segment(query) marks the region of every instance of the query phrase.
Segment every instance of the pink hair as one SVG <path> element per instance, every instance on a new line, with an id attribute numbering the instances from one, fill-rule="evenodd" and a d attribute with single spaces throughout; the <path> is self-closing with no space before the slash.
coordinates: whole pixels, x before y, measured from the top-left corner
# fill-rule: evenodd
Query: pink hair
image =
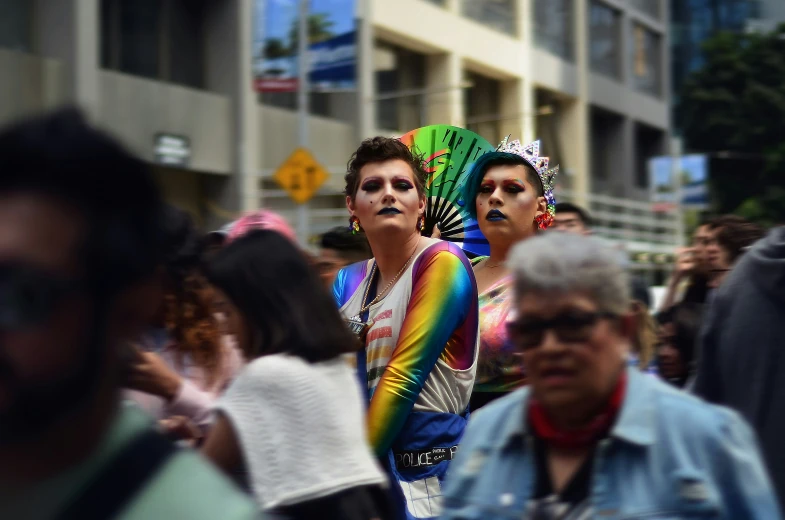
<path id="1" fill-rule="evenodd" d="M 297 240 L 296 234 L 286 220 L 278 214 L 268 210 L 257 210 L 245 215 L 233 223 L 227 239 L 227 243 L 232 241 L 254 230 L 271 230 L 277 232 L 290 240 L 296 244 Z"/>

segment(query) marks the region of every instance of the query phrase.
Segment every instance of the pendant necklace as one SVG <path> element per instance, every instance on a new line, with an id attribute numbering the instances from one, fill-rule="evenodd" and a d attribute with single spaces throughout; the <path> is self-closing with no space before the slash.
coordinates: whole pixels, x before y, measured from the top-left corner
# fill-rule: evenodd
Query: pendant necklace
<path id="1" fill-rule="evenodd" d="M 346 320 L 347 324 L 352 332 L 358 337 L 364 346 L 368 330 L 372 325 L 371 319 L 364 323 L 361 317 L 364 312 L 377 303 L 384 297 L 387 292 L 395 283 L 407 268 L 417 252 L 417 245 L 414 251 L 407 261 L 391 281 L 387 285 L 370 303 L 362 307 L 356 315 Z M 367 283 L 362 302 L 367 301 L 368 296 L 372 282 L 377 270 L 377 265 L 375 260 Z"/>

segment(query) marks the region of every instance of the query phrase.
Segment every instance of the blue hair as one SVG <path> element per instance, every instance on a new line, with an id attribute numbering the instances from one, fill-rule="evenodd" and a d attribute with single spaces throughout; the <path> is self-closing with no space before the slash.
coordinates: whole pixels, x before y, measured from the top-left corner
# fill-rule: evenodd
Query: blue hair
<path id="1" fill-rule="evenodd" d="M 521 156 L 516 154 L 505 152 L 488 152 L 481 156 L 476 162 L 471 165 L 461 189 L 461 198 L 464 204 L 462 210 L 466 216 L 477 220 L 475 201 L 484 177 L 488 170 L 493 166 L 506 165 L 523 165 L 526 170 L 528 179 L 538 192 L 538 196 L 542 196 L 545 193 L 539 176 L 530 164 Z"/>

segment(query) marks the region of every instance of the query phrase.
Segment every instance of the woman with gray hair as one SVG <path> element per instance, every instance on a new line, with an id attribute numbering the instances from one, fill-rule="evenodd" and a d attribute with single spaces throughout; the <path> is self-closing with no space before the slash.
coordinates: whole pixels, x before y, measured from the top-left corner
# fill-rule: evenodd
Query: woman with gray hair
<path id="1" fill-rule="evenodd" d="M 515 278 L 515 321 L 508 323 L 508 331 L 526 366 L 530 385 L 486 406 L 473 416 L 449 473 L 442 518 L 506 518 L 577 520 L 601 516 L 605 518 L 680 518 L 696 516 L 727 519 L 775 519 L 782 518 L 750 427 L 732 411 L 702 402 L 626 365 L 626 358 L 635 333 L 627 276 L 616 253 L 596 238 L 552 232 L 530 239 L 513 248 L 508 261 Z"/>

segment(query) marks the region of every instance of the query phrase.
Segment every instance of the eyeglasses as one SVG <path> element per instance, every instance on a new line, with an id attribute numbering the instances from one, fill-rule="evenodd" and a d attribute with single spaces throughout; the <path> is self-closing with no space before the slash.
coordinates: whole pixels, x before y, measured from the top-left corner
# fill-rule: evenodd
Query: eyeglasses
<path id="1" fill-rule="evenodd" d="M 36 269 L 21 265 L 12 264 L 0 265 L 0 327 L 8 329 L 21 329 L 39 324 L 47 319 L 56 309 L 59 304 L 69 295 L 83 287 L 83 283 L 79 280 L 62 277 Z"/>
<path id="2" fill-rule="evenodd" d="M 602 319 L 617 319 L 619 315 L 606 312 L 587 312 L 571 311 L 546 320 L 523 318 L 507 323 L 507 334 L 512 343 L 522 350 L 527 351 L 538 347 L 542 344 L 546 331 L 552 330 L 560 341 L 567 343 L 577 343 L 585 341 L 590 337 L 594 330 L 595 325 Z"/>

